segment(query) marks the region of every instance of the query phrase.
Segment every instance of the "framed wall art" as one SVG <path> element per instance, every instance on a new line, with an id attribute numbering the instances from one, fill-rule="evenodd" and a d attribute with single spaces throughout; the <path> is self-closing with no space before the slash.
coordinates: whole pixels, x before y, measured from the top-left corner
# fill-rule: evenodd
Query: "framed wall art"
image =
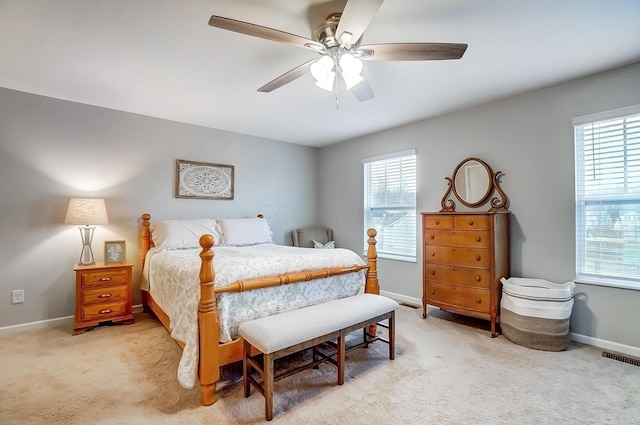
<path id="1" fill-rule="evenodd" d="M 234 198 L 234 166 L 230 165 L 216 164 L 183 160 L 176 160 L 175 193 L 175 198 L 208 199 L 231 200 Z"/>
<path id="2" fill-rule="evenodd" d="M 104 241 L 104 259 L 105 264 L 122 264 L 126 263 L 126 241 L 122 240 L 115 240 L 111 241 Z"/>

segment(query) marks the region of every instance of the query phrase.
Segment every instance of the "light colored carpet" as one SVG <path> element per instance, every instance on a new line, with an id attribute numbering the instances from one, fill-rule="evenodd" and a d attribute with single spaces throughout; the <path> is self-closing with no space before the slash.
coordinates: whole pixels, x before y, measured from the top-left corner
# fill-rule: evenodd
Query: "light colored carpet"
<path id="1" fill-rule="evenodd" d="M 378 342 L 368 349 L 356 349 L 347 355 L 346 383 L 342 386 L 335 385 L 335 367 L 325 364 L 275 383 L 273 424 L 640 424 L 640 367 L 601 357 L 599 349 L 574 343 L 564 352 L 535 351 L 514 344 L 502 336 L 491 340 L 485 323 L 437 310 L 426 320 L 421 319 L 419 310 L 404 306 L 397 313 L 397 355 L 394 361 L 387 360 L 387 345 Z M 180 388 L 175 376 L 180 350 L 157 321 L 149 314 L 139 314 L 134 325 L 101 327 L 79 336 L 72 336 L 69 328 L 51 328 L 0 337 L 0 424 L 247 424 L 264 422 L 264 399 L 254 390 L 247 400 L 242 395 L 241 368 L 233 367 L 225 369 L 226 384 L 218 388 L 218 402 L 206 408 L 199 404 L 199 391 Z"/>

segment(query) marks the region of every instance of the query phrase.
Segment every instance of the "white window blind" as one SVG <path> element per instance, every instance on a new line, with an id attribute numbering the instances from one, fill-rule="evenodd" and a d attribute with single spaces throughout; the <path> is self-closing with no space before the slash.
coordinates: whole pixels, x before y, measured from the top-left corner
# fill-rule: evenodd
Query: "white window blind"
<path id="1" fill-rule="evenodd" d="M 640 289 L 640 106 L 574 119 L 576 154 L 576 251 L 577 281 L 616 285 Z"/>
<path id="2" fill-rule="evenodd" d="M 364 219 L 365 229 L 372 228 L 377 230 L 377 249 L 379 257 L 411 261 L 415 261 L 416 257 L 416 157 L 415 150 L 410 150 L 388 155 L 364 159 Z M 365 251 L 368 246 L 365 238 Z"/>

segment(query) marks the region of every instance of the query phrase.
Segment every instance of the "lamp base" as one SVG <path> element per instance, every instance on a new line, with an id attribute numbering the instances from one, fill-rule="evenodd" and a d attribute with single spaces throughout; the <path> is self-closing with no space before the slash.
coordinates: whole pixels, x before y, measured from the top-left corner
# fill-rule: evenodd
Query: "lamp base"
<path id="1" fill-rule="evenodd" d="M 96 227 L 84 226 L 79 227 L 79 228 L 83 245 L 78 265 L 86 266 L 95 264 L 94 256 L 91 245 L 95 228 Z"/>

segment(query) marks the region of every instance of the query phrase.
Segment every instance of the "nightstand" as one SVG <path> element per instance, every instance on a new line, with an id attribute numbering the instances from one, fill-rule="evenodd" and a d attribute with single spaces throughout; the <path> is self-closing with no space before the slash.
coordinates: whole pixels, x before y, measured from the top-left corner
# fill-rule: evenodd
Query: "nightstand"
<path id="1" fill-rule="evenodd" d="M 134 322 L 134 317 L 132 313 L 132 272 L 133 264 L 110 264 L 98 263 L 93 265 L 84 266 L 78 265 L 74 270 L 76 274 L 76 302 L 74 324 L 74 335 L 78 334 L 97 326 L 101 323 L 106 322 L 130 324 Z"/>

